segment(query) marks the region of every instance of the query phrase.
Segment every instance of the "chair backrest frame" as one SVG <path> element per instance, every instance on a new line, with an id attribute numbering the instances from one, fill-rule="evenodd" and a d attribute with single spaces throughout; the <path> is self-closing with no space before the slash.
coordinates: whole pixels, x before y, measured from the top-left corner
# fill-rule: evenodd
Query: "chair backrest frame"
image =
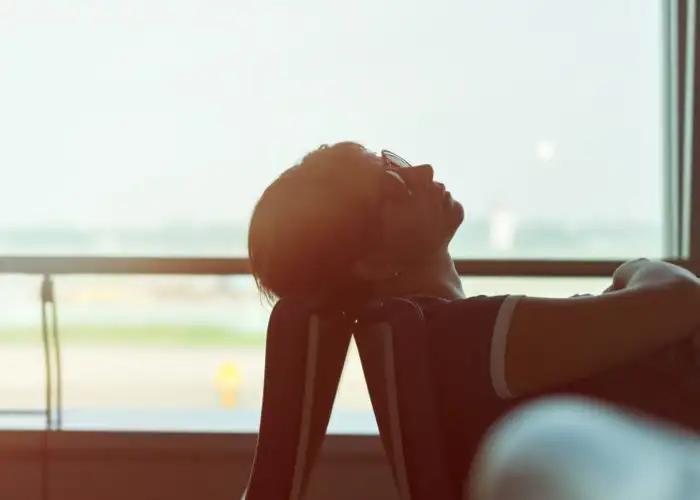
<path id="1" fill-rule="evenodd" d="M 252 468 L 243 498 L 249 500 L 299 500 L 303 498 L 314 463 L 325 436 L 349 346 L 351 332 L 344 314 L 337 310 L 325 307 L 319 301 L 299 299 L 283 299 L 276 304 L 270 317 L 266 342 L 264 387 L 260 426 Z"/>
<path id="2" fill-rule="evenodd" d="M 402 298 L 390 298 L 367 306 L 359 316 L 353 329 L 367 385 L 385 452 L 390 462 L 395 483 L 401 500 L 455 499 L 461 497 L 462 484 L 453 484 L 449 476 L 435 383 L 428 343 L 428 333 L 421 307 L 413 301 Z"/>

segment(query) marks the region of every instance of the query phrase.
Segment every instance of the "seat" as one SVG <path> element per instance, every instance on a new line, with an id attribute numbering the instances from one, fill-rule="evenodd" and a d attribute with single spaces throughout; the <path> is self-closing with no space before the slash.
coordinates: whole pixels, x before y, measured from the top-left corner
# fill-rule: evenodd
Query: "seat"
<path id="1" fill-rule="evenodd" d="M 262 410 L 254 460 L 246 489 L 242 498 L 249 500 L 297 500 L 303 497 L 312 468 L 325 435 L 351 338 L 350 329 L 343 313 L 326 306 L 315 300 L 285 298 L 276 304 L 271 314 L 267 332 Z"/>
<path id="2" fill-rule="evenodd" d="M 461 486 L 451 481 L 443 442 L 444 438 L 440 422 L 427 340 L 428 333 L 421 308 L 411 300 L 400 298 L 390 298 L 370 304 L 361 310 L 355 320 L 354 335 L 383 446 L 391 467 L 400 500 L 456 499 L 461 497 Z"/>

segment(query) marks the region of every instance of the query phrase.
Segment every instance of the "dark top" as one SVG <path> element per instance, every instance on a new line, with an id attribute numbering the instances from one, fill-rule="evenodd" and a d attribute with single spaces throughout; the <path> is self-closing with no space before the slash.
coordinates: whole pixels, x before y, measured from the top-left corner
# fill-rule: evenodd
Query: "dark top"
<path id="1" fill-rule="evenodd" d="M 504 358 L 511 315 L 522 296 L 509 295 L 492 297 L 482 296 L 452 301 L 422 298 L 415 299 L 423 308 L 431 339 L 431 357 L 438 388 L 438 396 L 451 466 L 456 477 L 464 477 L 472 461 L 479 442 L 493 423 L 519 403 L 537 396 L 560 394 L 576 394 L 594 397 L 623 407 L 672 421 L 700 432 L 700 366 L 688 341 L 657 352 L 651 356 L 583 380 L 543 393 L 516 398 L 511 395 L 505 379 Z"/>

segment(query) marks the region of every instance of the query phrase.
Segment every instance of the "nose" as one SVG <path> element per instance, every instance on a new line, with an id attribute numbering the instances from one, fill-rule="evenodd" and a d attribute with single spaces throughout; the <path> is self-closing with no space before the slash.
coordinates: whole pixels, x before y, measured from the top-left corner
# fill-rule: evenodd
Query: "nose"
<path id="1" fill-rule="evenodd" d="M 408 180 L 410 184 L 419 185 L 425 185 L 433 183 L 434 171 L 431 165 L 424 164 L 422 165 L 413 166 L 402 170 L 402 172 Z"/>

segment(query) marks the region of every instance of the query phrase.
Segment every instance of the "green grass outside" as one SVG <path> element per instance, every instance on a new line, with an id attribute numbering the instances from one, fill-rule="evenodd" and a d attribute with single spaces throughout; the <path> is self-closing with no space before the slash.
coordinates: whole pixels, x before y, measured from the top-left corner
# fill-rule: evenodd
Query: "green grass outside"
<path id="1" fill-rule="evenodd" d="M 206 325 L 169 325 L 165 324 L 147 325 L 60 325 L 59 331 L 61 345 L 123 345 L 189 347 L 264 347 L 266 337 L 258 334 L 233 332 L 226 328 Z M 37 327 L 18 327 L 14 328 L 0 328 L 0 345 L 17 344 L 33 344 L 41 342 L 41 329 Z"/>
<path id="2" fill-rule="evenodd" d="M 60 324 L 60 341 L 65 345 L 115 346 L 119 345 L 140 346 L 198 347 L 263 348 L 265 343 L 265 335 L 248 332 L 236 332 L 223 327 L 206 325 L 165 324 Z M 508 293 L 522 293 L 534 295 L 564 297 L 579 293 L 597 293 L 608 285 L 607 280 L 596 278 L 465 278 L 465 292 L 470 295 L 483 294 L 498 295 Z M 41 332 L 38 325 L 32 327 L 0 328 L 0 345 L 38 345 L 41 341 Z"/>

